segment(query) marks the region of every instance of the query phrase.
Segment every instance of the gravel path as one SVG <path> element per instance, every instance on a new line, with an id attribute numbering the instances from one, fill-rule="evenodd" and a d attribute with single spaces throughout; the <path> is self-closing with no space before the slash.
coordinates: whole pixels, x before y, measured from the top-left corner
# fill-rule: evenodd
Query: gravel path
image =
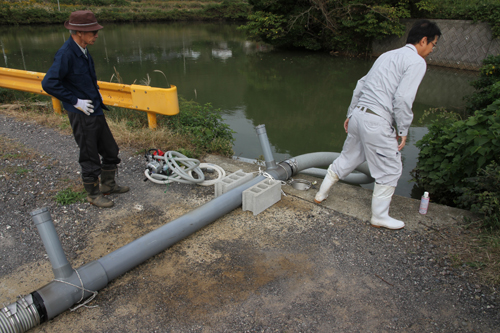
<path id="1" fill-rule="evenodd" d="M 31 331 L 38 332 L 397 332 L 498 332 L 500 326 L 499 301 L 496 288 L 478 285 L 470 273 L 454 266 L 448 251 L 463 229 L 454 226 L 443 230 L 402 230 L 397 232 L 370 228 L 366 222 L 314 204 L 298 195 L 291 194 L 258 216 L 237 209 L 179 243 L 108 284 L 91 304 L 98 307 L 66 312 Z M 61 207 L 52 198 L 60 190 L 80 184 L 77 148 L 72 136 L 64 135 L 29 122 L 20 122 L 0 114 L 0 212 L 0 304 L 12 304 L 17 295 L 30 293 L 50 282 L 53 277 L 49 261 L 29 213 L 37 208 L 48 207 L 68 258 L 74 268 L 93 261 L 172 220 L 211 200 L 214 188 L 175 184 L 166 187 L 143 181 L 144 157 L 125 150 L 121 152 L 122 161 L 118 181 L 132 187 L 131 193 L 112 196 L 116 206 L 105 210 L 81 203 Z"/>

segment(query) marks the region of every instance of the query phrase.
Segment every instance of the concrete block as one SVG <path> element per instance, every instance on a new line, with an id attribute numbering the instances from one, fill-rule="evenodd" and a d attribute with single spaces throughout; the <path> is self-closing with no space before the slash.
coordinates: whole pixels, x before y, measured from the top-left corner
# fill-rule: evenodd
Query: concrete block
<path id="1" fill-rule="evenodd" d="M 256 215 L 275 204 L 277 202 L 281 200 L 281 182 L 276 180 L 266 179 L 242 192 L 242 211 L 252 211 L 254 215 Z"/>
<path id="2" fill-rule="evenodd" d="M 245 173 L 241 169 L 229 175 L 228 175 L 215 184 L 215 198 L 243 184 L 253 179 L 255 174 L 251 173 Z"/>

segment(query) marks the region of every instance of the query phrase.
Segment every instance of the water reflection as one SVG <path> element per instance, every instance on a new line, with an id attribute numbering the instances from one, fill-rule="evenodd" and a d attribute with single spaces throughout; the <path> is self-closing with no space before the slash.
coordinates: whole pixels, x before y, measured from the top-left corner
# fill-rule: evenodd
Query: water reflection
<path id="1" fill-rule="evenodd" d="M 7 54 L 6 54 L 4 46 L 2 41 L 0 39 L 0 45 L 2 49 L 2 53 L 4 58 L 5 66 L 5 67 L 9 67 L 8 65 L 7 58 Z"/>
<path id="2" fill-rule="evenodd" d="M 139 23 L 135 24 L 106 24 L 95 44 L 89 48 L 94 59 L 99 80 L 108 81 L 118 72 L 124 83 L 140 82 L 149 75 L 152 86 L 167 87 L 169 83 L 176 84 L 180 97 L 196 100 L 201 103 L 210 103 L 223 111 L 225 119 L 237 133 L 234 148 L 235 154 L 249 158 L 258 158 L 262 152 L 253 127 L 264 123 L 277 160 L 315 151 L 340 151 L 346 134 L 343 129 L 346 111 L 357 80 L 367 73 L 373 62 L 359 59 L 339 58 L 324 54 L 305 52 L 289 52 L 274 50 L 265 44 L 248 41 L 235 24 L 193 23 Z M 397 194 L 409 196 L 413 185 L 409 183 L 411 169 L 415 167 L 418 151 L 414 145 L 426 132 L 425 123 L 421 124 L 417 121 L 427 108 L 436 107 L 460 108 L 463 102 L 462 97 L 473 91 L 468 82 L 475 77 L 476 73 L 433 67 L 429 67 L 418 93 L 414 105 L 415 121 L 409 133 L 408 143 L 403 151 L 404 173 L 397 190 Z M 49 26 L 33 27 L 0 27 L 0 41 L 5 67 L 46 72 L 52 63 L 55 53 L 69 36 L 68 31 L 61 26 Z"/>

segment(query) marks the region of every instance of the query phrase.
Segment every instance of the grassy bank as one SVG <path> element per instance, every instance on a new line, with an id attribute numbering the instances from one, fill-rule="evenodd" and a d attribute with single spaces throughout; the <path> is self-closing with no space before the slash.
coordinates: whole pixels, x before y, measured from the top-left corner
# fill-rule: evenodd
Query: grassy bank
<path id="1" fill-rule="evenodd" d="M 237 0 L 212 1 L 200 0 L 195 1 L 145 0 L 130 1 L 126 0 L 79 0 L 75 1 L 61 0 L 37 0 L 27 1 L 6 1 L 0 2 L 0 25 L 47 24 L 59 24 L 68 19 L 70 13 L 76 10 L 88 9 L 94 11 L 99 22 L 126 22 L 149 21 L 172 21 L 191 20 L 230 21 L 245 20 L 249 14 L 250 8 L 247 1 Z"/>
<path id="2" fill-rule="evenodd" d="M 158 148 L 164 151 L 172 150 L 180 152 L 189 157 L 200 158 L 209 153 L 232 157 L 233 132 L 227 124 L 223 123 L 221 114 L 219 109 L 215 109 L 209 104 L 204 105 L 188 100 L 179 99 L 180 113 L 174 116 L 157 115 L 157 130 L 149 130 L 146 112 L 110 107 L 110 111 L 106 111 L 106 118 L 116 140 L 120 147 L 135 149 L 138 153 L 151 148 Z M 50 127 L 67 134 L 71 134 L 70 124 L 66 115 L 59 115 L 54 113 L 49 97 L 0 88 L 0 112 L 23 121 L 34 121 L 44 126 Z"/>

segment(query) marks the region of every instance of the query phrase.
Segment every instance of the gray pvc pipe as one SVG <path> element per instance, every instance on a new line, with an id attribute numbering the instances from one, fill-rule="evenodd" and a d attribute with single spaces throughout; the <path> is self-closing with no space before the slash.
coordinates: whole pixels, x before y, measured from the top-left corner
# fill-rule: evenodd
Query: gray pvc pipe
<path id="1" fill-rule="evenodd" d="M 153 256 L 157 254 L 198 230 L 235 209 L 242 204 L 242 192 L 248 188 L 266 179 L 262 176 L 258 176 L 250 181 L 212 200 L 206 204 L 153 231 L 148 234 L 97 260 L 105 269 L 110 281 L 119 276 Z"/>
<path id="2" fill-rule="evenodd" d="M 57 279 L 70 277 L 73 273 L 73 269 L 67 259 L 63 250 L 58 236 L 54 226 L 49 212 L 47 208 L 41 208 L 30 213 L 41 237 L 51 263 L 54 274 Z"/>
<path id="3" fill-rule="evenodd" d="M 353 172 L 344 179 L 341 181 L 347 183 L 354 185 L 363 184 L 369 184 L 374 182 L 374 179 L 362 173 L 357 172 Z M 314 168 L 310 168 L 300 172 L 300 174 L 303 174 L 316 177 L 319 178 L 323 178 L 327 175 L 327 171 L 326 169 Z"/>
<path id="4" fill-rule="evenodd" d="M 104 257 L 72 271 L 68 277 L 68 265 L 49 215 L 47 208 L 31 212 L 41 234 L 55 273 L 60 276 L 31 295 L 40 296 L 41 300 L 36 308 L 43 307 L 45 311 L 44 316 L 49 320 L 68 309 L 75 304 L 91 296 L 93 291 L 97 291 L 105 287 L 109 281 L 121 275 L 188 236 L 238 207 L 242 204 L 242 192 L 265 179 L 265 176 L 258 176 L 248 182 L 214 199 L 206 204 L 118 249 Z M 299 156 L 293 159 L 281 163 L 273 169 L 266 171 L 274 178 L 278 180 L 287 180 L 290 176 L 313 166 L 327 166 L 335 157 L 335 153 L 314 153 Z"/>
<path id="5" fill-rule="evenodd" d="M 37 291 L 44 301 L 48 319 L 53 318 L 66 310 L 81 300 L 83 292 L 83 300 L 93 294 L 87 291 L 82 291 L 82 288 L 93 291 L 99 290 L 106 286 L 108 282 L 116 278 L 198 230 L 238 207 L 242 204 L 242 192 L 248 188 L 266 179 L 262 176 L 258 176 L 250 181 L 212 200 L 206 204 L 163 226 L 141 237 L 105 256 L 78 269 L 68 278 L 51 282 Z"/>
<path id="6" fill-rule="evenodd" d="M 321 169 L 318 167 L 328 167 L 334 160 L 340 156 L 340 153 L 332 152 L 317 152 L 315 153 L 310 153 L 286 160 L 288 162 L 299 164 L 298 166 L 301 170 L 288 175 L 288 178 L 282 180 L 286 180 L 291 176 L 298 174 L 298 173 L 305 174 L 320 178 L 325 178 L 327 171 L 326 169 Z M 350 174 L 342 180 L 343 182 L 355 185 L 362 184 L 369 184 L 374 182 L 375 180 L 371 177 L 367 163 L 365 162 L 355 168 L 355 172 Z M 240 160 L 247 163 L 255 164 L 259 162 L 258 160 L 239 157 L 233 157 L 233 159 Z M 277 165 L 280 166 L 284 166 L 283 161 Z"/>
<path id="7" fill-rule="evenodd" d="M 320 167 L 328 167 L 334 160 L 340 156 L 340 153 L 332 152 L 317 152 L 301 155 L 295 158 L 299 170 L 302 173 L 310 174 L 314 176 L 320 176 L 324 177 L 326 174 L 326 170 L 322 171 L 318 171 L 321 169 L 314 169 Z M 368 164 L 365 162 L 358 166 L 355 170 L 361 173 L 351 173 L 341 181 L 352 184 L 368 184 L 376 181 L 371 176 Z"/>
<path id="8" fill-rule="evenodd" d="M 272 153 L 264 123 L 256 127 L 257 134 L 262 148 L 267 170 L 272 170 L 277 168 L 277 166 Z"/>

